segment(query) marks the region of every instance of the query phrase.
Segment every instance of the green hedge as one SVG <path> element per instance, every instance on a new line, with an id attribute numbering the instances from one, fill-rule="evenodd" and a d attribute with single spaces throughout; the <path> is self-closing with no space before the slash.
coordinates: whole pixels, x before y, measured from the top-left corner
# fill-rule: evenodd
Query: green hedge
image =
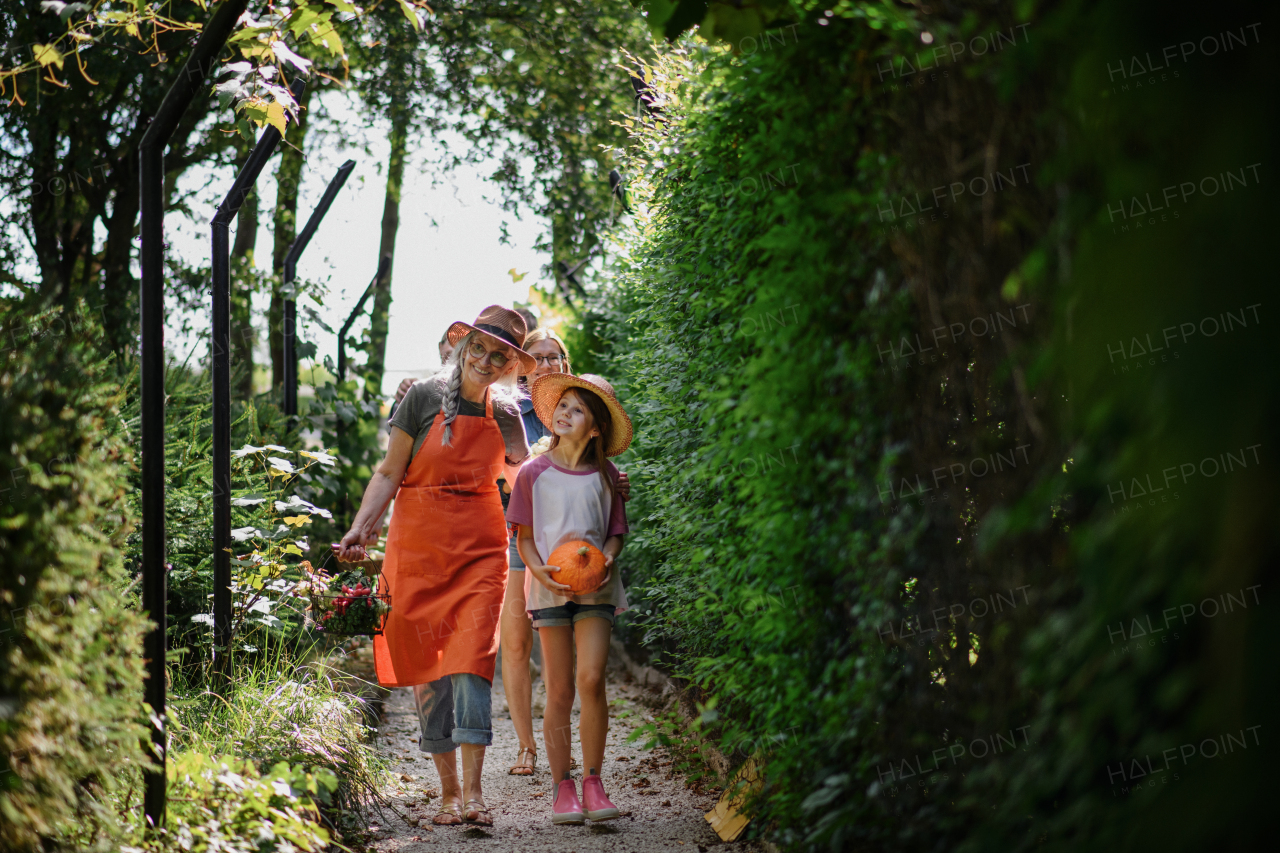
<path id="1" fill-rule="evenodd" d="M 108 846 L 117 826 L 107 807 L 112 790 L 136 777 L 143 739 L 141 638 L 146 622 L 121 593 L 127 583 L 119 556 L 120 540 L 133 522 L 126 509 L 124 469 L 130 456 L 128 447 L 115 436 L 120 394 L 114 371 L 101 358 L 101 331 L 88 311 L 40 310 L 34 299 L 0 305 L 0 325 L 5 331 L 5 352 L 0 355 L 0 463 L 4 482 L 0 484 L 0 745 L 0 847 L 8 851 L 45 850 L 74 835 L 81 847 Z"/>
<path id="2" fill-rule="evenodd" d="M 1189 337 L 1153 357 L 1143 336 L 1263 302 L 1266 192 L 1258 189 L 1174 203 L 1178 216 L 1123 233 L 1108 212 L 1126 199 L 1264 160 L 1275 133 L 1248 104 L 1262 102 L 1263 47 L 1190 61 L 1176 85 L 1111 90 L 1108 64 L 1245 23 L 1245 11 L 1215 10 L 1212 21 L 1148 2 L 1122 12 L 1094 3 L 938 5 L 927 19 L 886 3 L 805 12 L 737 56 L 680 49 L 653 70 L 655 86 L 670 96 L 659 114 L 637 124 L 630 190 L 639 203 L 611 275 L 585 318 L 581 339 L 605 341 L 591 356 L 620 386 L 638 427 L 629 469 L 639 476 L 625 569 L 637 610 L 628 621 L 654 652 L 716 702 L 721 745 L 765 758 L 766 780 L 752 828 L 791 849 L 1104 849 L 1158 840 L 1164 849 L 1203 849 L 1209 838 L 1246 846 L 1259 839 L 1268 739 L 1274 692 L 1275 605 L 1257 585 L 1276 550 L 1276 524 L 1268 525 L 1266 425 L 1276 403 L 1256 315 L 1224 337 Z M 1212 457 L 1234 470 L 1137 497 L 1170 469 Z M 1248 606 L 1179 622 L 1184 606 L 1252 588 Z M 1133 620 L 1160 620 L 1173 607 L 1175 619 L 1137 652 Z M 1209 738 L 1231 753 L 1207 757 Z"/>

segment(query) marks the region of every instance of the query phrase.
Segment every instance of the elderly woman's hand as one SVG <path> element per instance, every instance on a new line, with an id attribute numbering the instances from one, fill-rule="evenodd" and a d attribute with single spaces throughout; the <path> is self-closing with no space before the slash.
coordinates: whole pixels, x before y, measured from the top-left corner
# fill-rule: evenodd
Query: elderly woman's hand
<path id="1" fill-rule="evenodd" d="M 356 562 L 368 559 L 366 548 L 371 547 L 377 544 L 378 538 L 376 530 L 366 534 L 353 527 L 342 539 L 339 543 L 335 543 L 331 546 L 335 555 L 340 562 Z"/>

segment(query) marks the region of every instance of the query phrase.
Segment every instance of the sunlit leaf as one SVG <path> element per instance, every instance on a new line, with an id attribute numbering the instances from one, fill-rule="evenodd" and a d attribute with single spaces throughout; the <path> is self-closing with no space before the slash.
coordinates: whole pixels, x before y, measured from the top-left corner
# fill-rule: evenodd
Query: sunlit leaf
<path id="1" fill-rule="evenodd" d="M 64 56 L 54 45 L 35 44 L 33 47 L 35 59 L 41 66 L 46 67 L 52 64 L 61 70 L 63 68 Z"/>
<path id="2" fill-rule="evenodd" d="M 303 72 L 308 72 L 311 66 L 311 62 L 299 56 L 295 53 L 282 41 L 274 41 L 271 46 L 274 54 L 281 62 L 288 62 Z"/>
<path id="3" fill-rule="evenodd" d="M 405 17 L 413 26 L 415 30 L 420 30 L 420 25 L 412 5 L 406 0 L 397 0 L 400 8 Z"/>
<path id="4" fill-rule="evenodd" d="M 265 122 L 275 128 L 283 136 L 286 132 L 286 115 L 284 105 L 278 102 L 271 102 L 266 109 L 266 115 Z M 292 472 L 291 464 L 287 471 Z M 281 467 L 279 466 L 273 464 L 273 467 Z M 273 458 L 272 463 L 277 461 Z"/>

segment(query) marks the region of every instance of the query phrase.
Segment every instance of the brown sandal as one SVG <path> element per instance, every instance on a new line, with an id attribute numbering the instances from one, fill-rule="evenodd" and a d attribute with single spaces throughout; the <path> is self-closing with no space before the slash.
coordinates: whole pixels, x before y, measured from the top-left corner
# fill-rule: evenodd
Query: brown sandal
<path id="1" fill-rule="evenodd" d="M 432 824 L 440 826 L 453 826 L 460 825 L 463 821 L 462 811 L 459 805 L 455 802 L 442 804 L 438 812 L 432 819 Z"/>
<path id="2" fill-rule="evenodd" d="M 509 769 L 509 775 L 524 776 L 533 776 L 536 771 L 536 760 L 537 752 L 535 748 L 522 747 L 519 751 L 517 762 Z M 526 763 L 525 756 L 529 755 L 529 759 Z"/>
<path id="3" fill-rule="evenodd" d="M 493 821 L 488 809 L 483 803 L 477 800 L 468 800 L 464 809 L 464 819 L 466 823 L 482 826 L 493 826 Z"/>

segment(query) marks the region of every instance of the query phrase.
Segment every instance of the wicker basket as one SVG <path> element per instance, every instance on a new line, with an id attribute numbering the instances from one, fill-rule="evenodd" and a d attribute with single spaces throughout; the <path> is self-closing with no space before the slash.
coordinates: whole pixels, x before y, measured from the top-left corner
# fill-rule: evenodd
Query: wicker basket
<path id="1" fill-rule="evenodd" d="M 379 572 L 378 568 L 358 566 L 330 576 L 319 574 L 313 577 L 310 596 L 311 615 L 317 631 L 334 636 L 382 635 L 391 606 L 391 596 L 386 578 Z M 369 572 L 368 568 L 375 568 L 376 576 Z M 328 590 L 318 589 L 323 583 Z"/>

